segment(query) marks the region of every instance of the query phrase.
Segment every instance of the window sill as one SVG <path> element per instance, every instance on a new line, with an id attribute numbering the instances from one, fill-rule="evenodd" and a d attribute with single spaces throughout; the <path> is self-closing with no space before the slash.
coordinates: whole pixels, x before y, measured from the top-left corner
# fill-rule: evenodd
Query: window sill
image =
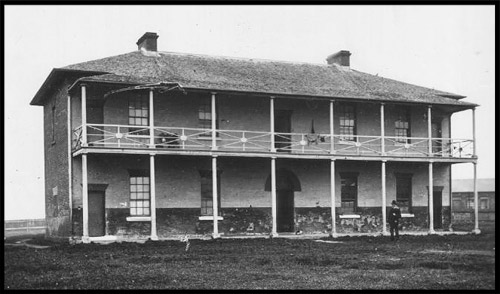
<path id="1" fill-rule="evenodd" d="M 199 216 L 199 218 L 197 219 L 202 220 L 213 220 L 213 216 L 207 215 L 209 216 Z M 218 220 L 223 220 L 223 217 L 222 216 L 218 216 L 217 219 Z"/>
<path id="2" fill-rule="evenodd" d="M 131 222 L 134 221 L 139 221 L 137 222 L 146 221 L 151 221 L 151 217 L 149 216 L 145 216 L 141 217 L 137 216 L 129 216 L 131 217 L 127 217 L 126 220 Z"/>
<path id="3" fill-rule="evenodd" d="M 344 218 L 354 218 L 352 219 L 356 218 L 356 219 L 361 217 L 360 215 L 356 214 L 342 214 L 344 215 L 339 215 L 339 218 L 343 219 Z"/>
<path id="4" fill-rule="evenodd" d="M 403 218 L 411 218 L 415 216 L 414 214 L 406 213 L 402 213 L 401 216 Z"/>

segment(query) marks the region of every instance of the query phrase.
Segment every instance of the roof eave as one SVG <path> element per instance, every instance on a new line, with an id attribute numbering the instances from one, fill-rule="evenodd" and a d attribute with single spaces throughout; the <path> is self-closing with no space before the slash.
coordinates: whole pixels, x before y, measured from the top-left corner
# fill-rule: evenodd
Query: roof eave
<path id="1" fill-rule="evenodd" d="M 107 72 L 87 71 L 79 70 L 75 70 L 59 68 L 53 68 L 52 70 L 44 82 L 31 101 L 29 105 L 43 106 L 43 98 L 49 89 L 52 84 L 56 82 L 60 78 L 61 78 L 63 74 L 67 73 L 86 76 L 100 74 L 104 74 Z"/>

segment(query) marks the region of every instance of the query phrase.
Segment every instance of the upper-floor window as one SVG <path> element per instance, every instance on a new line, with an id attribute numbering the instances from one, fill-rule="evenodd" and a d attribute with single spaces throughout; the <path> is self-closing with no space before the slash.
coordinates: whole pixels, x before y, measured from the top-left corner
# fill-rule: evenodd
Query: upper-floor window
<path id="1" fill-rule="evenodd" d="M 408 143 L 410 142 L 409 137 L 411 136 L 410 133 L 410 113 L 409 109 L 402 107 L 398 107 L 396 110 L 395 133 L 396 141 L 400 143 Z"/>
<path id="2" fill-rule="evenodd" d="M 212 171 L 206 170 L 200 170 L 201 182 L 201 215 L 208 215 L 213 216 L 213 188 L 212 175 Z M 220 185 L 220 173 L 218 173 L 217 180 L 217 204 L 219 215 L 220 215 L 221 200 Z"/>
<path id="3" fill-rule="evenodd" d="M 149 126 L 149 109 L 148 100 L 144 97 L 130 97 L 129 102 L 129 125 L 144 126 Z"/>
<path id="4" fill-rule="evenodd" d="M 412 174 L 403 174 L 398 173 L 396 176 L 396 200 L 400 208 L 402 213 L 411 213 L 412 199 Z"/>
<path id="5" fill-rule="evenodd" d="M 343 213 L 355 213 L 357 206 L 357 194 L 358 190 L 357 185 L 357 173 L 341 173 L 341 207 Z"/>
<path id="6" fill-rule="evenodd" d="M 340 111 L 339 121 L 340 131 L 340 139 L 347 141 L 355 141 L 356 129 L 356 123 L 355 106 L 348 104 L 346 105 L 340 105 L 339 109 Z"/>
<path id="7" fill-rule="evenodd" d="M 150 180 L 149 176 L 146 171 L 138 170 L 129 171 L 130 175 L 130 181 L 129 185 L 130 189 L 130 216 L 150 216 Z"/>

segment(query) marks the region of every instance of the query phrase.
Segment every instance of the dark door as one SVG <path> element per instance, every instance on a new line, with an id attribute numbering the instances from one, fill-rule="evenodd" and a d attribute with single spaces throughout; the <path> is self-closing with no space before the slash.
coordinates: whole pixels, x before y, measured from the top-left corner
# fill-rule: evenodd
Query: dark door
<path id="1" fill-rule="evenodd" d="M 433 222 L 434 229 L 441 229 L 442 227 L 442 191 L 438 191 L 434 190 L 433 193 L 433 206 L 434 224 Z"/>
<path id="2" fill-rule="evenodd" d="M 279 133 L 291 133 L 291 111 L 287 110 L 275 110 L 275 119 L 274 132 Z M 291 135 L 287 134 L 275 134 L 275 147 L 278 152 L 291 152 L 290 145 L 291 147 Z"/>
<path id="3" fill-rule="evenodd" d="M 442 150 L 442 140 L 434 138 L 442 138 L 442 134 L 441 123 L 440 121 L 433 121 L 431 124 L 431 135 L 433 139 L 432 142 L 432 152 L 438 156 L 443 155 L 440 153 Z"/>
<path id="4" fill-rule="evenodd" d="M 294 224 L 294 192 L 291 190 L 277 190 L 277 228 L 278 232 L 294 232 L 295 227 Z"/>
<path id="5" fill-rule="evenodd" d="M 104 124 L 103 106 L 101 101 L 89 100 L 87 102 L 87 123 L 92 124 Z M 103 134 L 102 127 L 92 126 L 87 128 L 87 139 L 89 143 L 89 146 L 96 146 L 103 145 Z"/>
<path id="6" fill-rule="evenodd" d="M 105 191 L 89 191 L 89 200 L 88 198 L 89 204 L 89 237 L 105 236 Z"/>

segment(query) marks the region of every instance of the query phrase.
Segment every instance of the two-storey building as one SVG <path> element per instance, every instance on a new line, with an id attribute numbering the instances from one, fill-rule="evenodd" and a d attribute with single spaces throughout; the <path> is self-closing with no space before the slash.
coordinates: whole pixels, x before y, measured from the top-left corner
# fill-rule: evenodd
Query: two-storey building
<path id="1" fill-rule="evenodd" d="M 268 234 L 276 236 L 291 233 L 387 233 L 386 215 L 392 200 L 397 200 L 403 212 L 402 231 L 424 231 L 447 230 L 451 221 L 451 165 L 459 163 L 477 163 L 473 139 L 451 139 L 451 117 L 453 113 L 470 109 L 474 115 L 475 104 L 461 101 L 464 96 L 438 91 L 356 71 L 349 67 L 350 51 L 341 51 L 328 57 L 326 64 L 316 64 L 197 55 L 157 51 L 156 33 L 146 33 L 137 41 L 138 51 L 54 69 L 30 103 L 44 106 L 46 211 L 49 236 L 75 236 L 87 243 L 95 238 L 164 238 L 188 235 L 234 236 Z"/>

